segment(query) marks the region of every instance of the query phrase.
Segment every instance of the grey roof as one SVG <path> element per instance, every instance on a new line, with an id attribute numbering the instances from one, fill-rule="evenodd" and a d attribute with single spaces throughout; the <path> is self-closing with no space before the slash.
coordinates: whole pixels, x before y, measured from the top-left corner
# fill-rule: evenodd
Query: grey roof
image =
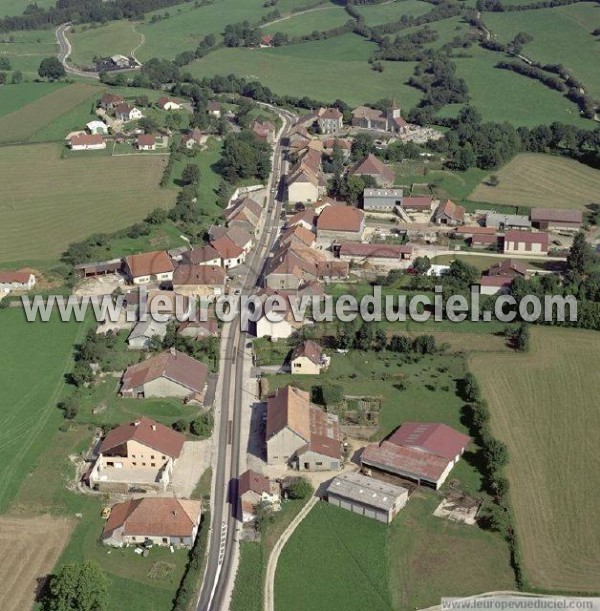
<path id="1" fill-rule="evenodd" d="M 368 188 L 363 191 L 363 197 L 384 197 L 403 198 L 403 189 L 399 188 L 382 189 L 374 188 Z"/>
<path id="2" fill-rule="evenodd" d="M 386 511 L 392 508 L 398 499 L 403 496 L 408 495 L 408 490 L 403 487 L 390 484 L 375 479 L 358 473 L 351 472 L 344 473 L 334 478 L 327 488 L 328 493 L 380 509 Z"/>
<path id="3" fill-rule="evenodd" d="M 150 338 L 154 336 L 165 337 L 167 329 L 167 323 L 153 320 L 152 318 L 149 318 L 145 321 L 138 322 L 128 337 L 128 341 L 143 337 Z"/>
<path id="4" fill-rule="evenodd" d="M 498 227 L 501 225 L 515 227 L 531 227 L 531 222 L 528 216 L 522 215 L 503 214 L 492 212 L 488 212 L 486 215 L 486 227 Z"/>

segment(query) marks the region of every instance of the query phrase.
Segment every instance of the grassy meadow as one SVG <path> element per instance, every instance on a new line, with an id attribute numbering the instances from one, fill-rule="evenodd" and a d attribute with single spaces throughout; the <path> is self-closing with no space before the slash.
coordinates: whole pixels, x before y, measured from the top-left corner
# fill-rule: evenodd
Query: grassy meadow
<path id="1" fill-rule="evenodd" d="M 0 119 L 5 116 L 18 110 L 34 102 L 67 86 L 65 83 L 22 83 L 18 85 L 7 86 L 0 88 Z"/>
<path id="2" fill-rule="evenodd" d="M 431 5 L 420 0 L 395 0 L 397 1 L 368 5 L 358 5 L 357 9 L 364 18 L 365 22 L 368 26 L 376 26 L 400 19 L 403 15 L 407 15 L 416 17 L 431 11 Z"/>
<path id="3" fill-rule="evenodd" d="M 95 232 L 108 232 L 123 228 L 143 219 L 147 213 L 157 207 L 172 207 L 177 192 L 169 189 L 160 189 L 158 185 L 167 157 L 158 155 L 146 156 L 133 155 L 121 157 L 90 156 L 85 152 L 61 160 L 62 145 L 48 144 L 7 147 L 0 148 L 0 182 L 3 186 L 3 197 L 0 206 L 0 262 L 13 261 L 56 259 L 71 242 L 84 238 Z"/>
<path id="4" fill-rule="evenodd" d="M 37 70 L 43 58 L 56 55 L 58 47 L 53 29 L 41 30 L 16 31 L 9 34 L 0 34 L 0 56 L 10 59 L 13 70 L 21 70 L 29 78 L 37 78 Z M 0 16 L 3 11 L 0 7 Z"/>
<path id="5" fill-rule="evenodd" d="M 307 12 L 289 16 L 281 20 L 268 25 L 262 28 L 265 34 L 279 32 L 287 34 L 292 37 L 309 34 L 315 31 L 323 31 L 342 26 L 351 18 L 341 6 L 324 4 L 326 5 Z"/>
<path id="6" fill-rule="evenodd" d="M 589 203 L 598 201 L 598 194 L 600 190 L 600 172 L 572 159 L 541 154 L 524 153 L 516 156 L 496 173 L 500 182 L 496 187 L 489 186 L 484 179 L 469 195 L 469 199 L 476 201 L 483 201 L 495 204 L 507 204 L 521 206 L 538 206 L 560 208 L 582 209 Z"/>
<path id="7" fill-rule="evenodd" d="M 510 458 L 506 471 L 510 484 L 510 500 L 514 511 L 524 573 L 528 587 L 565 592 L 593 593 L 598 591 L 598 574 L 600 570 L 600 534 L 597 524 L 600 496 L 597 486 L 591 485 L 590 477 L 600 469 L 597 437 L 600 421 L 595 393 L 590 391 L 600 384 L 597 362 L 600 355 L 600 343 L 595 332 L 556 328 L 534 327 L 530 353 L 517 355 L 474 355 L 470 361 L 470 369 L 479 381 L 491 411 L 491 427 L 495 436 L 507 444 Z"/>

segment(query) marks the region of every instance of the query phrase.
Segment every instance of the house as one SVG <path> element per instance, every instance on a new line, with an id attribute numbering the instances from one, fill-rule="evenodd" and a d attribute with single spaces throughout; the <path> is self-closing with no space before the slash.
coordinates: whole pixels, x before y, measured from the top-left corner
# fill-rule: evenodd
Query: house
<path id="1" fill-rule="evenodd" d="M 261 122 L 257 121 L 254 121 L 251 126 L 250 129 L 258 140 L 269 143 L 269 144 L 273 142 L 275 137 L 276 129 L 274 124 L 268 121 Z"/>
<path id="2" fill-rule="evenodd" d="M 211 246 L 216 250 L 223 262 L 224 269 L 231 269 L 241 264 L 245 261 L 246 253 L 242 247 L 238 246 L 228 235 L 222 235 L 221 237 L 211 242 Z"/>
<path id="3" fill-rule="evenodd" d="M 222 265 L 222 260 L 218 252 L 209 244 L 207 244 L 199 248 L 195 248 L 185 251 L 182 255 L 182 262 L 191 265 L 197 265 L 220 266 Z"/>
<path id="4" fill-rule="evenodd" d="M 409 126 L 401 116 L 400 108 L 398 108 L 394 99 L 390 107 L 384 111 L 378 110 L 365 106 L 360 106 L 352 111 L 352 126 L 359 128 L 393 132 L 394 133 L 403 133 L 407 131 Z"/>
<path id="5" fill-rule="evenodd" d="M 327 487 L 326 498 L 329 503 L 357 514 L 365 516 L 387 524 L 391 523 L 394 518 L 406 504 L 408 500 L 408 489 L 391 484 L 354 472 L 348 472 L 336 476 Z"/>
<path id="6" fill-rule="evenodd" d="M 441 225 L 459 225 L 464 222 L 465 208 L 462 206 L 456 204 L 449 199 L 439 205 L 434 214 L 434 223 Z"/>
<path id="7" fill-rule="evenodd" d="M 535 228 L 543 230 L 551 230 L 578 231 L 583 223 L 583 216 L 580 210 L 559 209 L 551 208 L 532 208 L 530 215 L 531 223 Z"/>
<path id="8" fill-rule="evenodd" d="M 174 99 L 169 97 L 162 96 L 158 99 L 156 103 L 159 108 L 166 111 L 179 110 L 183 108 L 182 104 Z"/>
<path id="9" fill-rule="evenodd" d="M 128 367 L 123 375 L 119 393 L 125 397 L 141 398 L 156 397 L 174 397 L 189 401 L 203 402 L 208 375 L 208 367 L 204 364 L 179 351 L 172 349 L 149 358 L 142 362 Z"/>
<path id="10" fill-rule="evenodd" d="M 323 141 L 323 152 L 330 156 L 332 155 L 337 145 L 342 152 L 344 158 L 348 158 L 351 153 L 352 144 L 351 140 L 347 139 L 337 138 L 328 138 Z"/>
<path id="11" fill-rule="evenodd" d="M 485 218 L 485 226 L 489 228 L 495 228 L 500 230 L 504 230 L 513 228 L 520 229 L 527 229 L 531 228 L 531 222 L 528 216 L 512 214 L 505 214 L 493 212 L 487 212 Z"/>
<path id="12" fill-rule="evenodd" d="M 87 123 L 86 128 L 90 134 L 94 134 L 107 135 L 108 133 L 108 126 L 103 122 L 98 120 L 94 120 Z"/>
<path id="13" fill-rule="evenodd" d="M 114 109 L 116 119 L 125 122 L 129 121 L 136 120 L 143 118 L 143 113 L 137 108 L 130 105 L 126 103 L 118 104 Z"/>
<path id="14" fill-rule="evenodd" d="M 222 113 L 221 114 L 221 109 L 220 105 L 217 101 L 213 100 L 212 100 L 208 102 L 207 106 L 207 110 L 208 114 L 217 118 L 220 118 Z"/>
<path id="15" fill-rule="evenodd" d="M 336 108 L 328 108 L 324 109 L 320 109 L 317 120 L 321 133 L 326 134 L 334 133 L 342 129 L 343 125 L 343 114 Z"/>
<path id="16" fill-rule="evenodd" d="M 263 210 L 260 204 L 248 196 L 235 200 L 224 212 L 228 227 L 239 227 L 252 235 L 256 232 Z"/>
<path id="17" fill-rule="evenodd" d="M 150 317 L 147 320 L 138 322 L 133 329 L 127 339 L 128 346 L 132 349 L 148 349 L 154 337 L 162 340 L 166 335 L 168 322 L 157 321 Z"/>
<path id="18" fill-rule="evenodd" d="M 394 184 L 395 177 L 395 173 L 379 159 L 370 152 L 366 157 L 356 163 L 353 167 L 349 169 L 349 174 L 355 176 L 369 176 L 373 178 L 379 187 L 388 187 Z"/>
<path id="19" fill-rule="evenodd" d="M 192 321 L 188 320 L 181 323 L 177 329 L 178 336 L 191 338 L 197 340 L 201 340 L 218 336 L 219 332 L 218 324 L 216 320 L 208 320 L 204 321 L 200 320 L 196 320 Z"/>
<path id="20" fill-rule="evenodd" d="M 292 204 L 307 202 L 316 202 L 323 193 L 326 186 L 321 175 L 321 153 L 313 149 L 307 149 L 300 157 L 296 164 L 292 166 L 288 174 L 287 181 L 287 190 L 288 202 Z"/>
<path id="21" fill-rule="evenodd" d="M 437 489 L 442 485 L 453 467 L 459 460 L 471 439 L 467 436 L 444 424 L 434 423 L 406 422 L 391 435 L 380 443 L 366 446 L 361 456 L 361 465 L 383 471 Z"/>
<path id="22" fill-rule="evenodd" d="M 266 35 L 261 36 L 261 41 L 260 46 L 263 47 L 272 47 L 273 45 L 273 35 L 268 34 Z"/>
<path id="23" fill-rule="evenodd" d="M 181 143 L 186 149 L 190 150 L 196 147 L 204 145 L 208 139 L 208 135 L 204 134 L 201 130 L 195 128 L 183 134 L 181 138 Z"/>
<path id="24" fill-rule="evenodd" d="M 403 197 L 401 204 L 401 208 L 406 212 L 421 213 L 430 213 L 432 209 L 433 199 L 427 196 L 412 196 L 408 197 Z"/>
<path id="25" fill-rule="evenodd" d="M 329 359 L 323 353 L 321 346 L 313 340 L 306 340 L 294 348 L 290 357 L 291 374 L 317 375 L 329 365 Z"/>
<path id="26" fill-rule="evenodd" d="M 134 499 L 119 503 L 113 506 L 102 533 L 102 540 L 105 545 L 119 547 L 145 543 L 149 541 L 156 545 L 191 548 L 195 541 L 201 519 L 201 501 L 188 500 L 166 497 Z"/>
<path id="27" fill-rule="evenodd" d="M 223 295 L 225 291 L 226 275 L 225 270 L 220 266 L 200 264 L 194 264 L 182 263 L 176 269 L 173 276 L 173 289 L 181 294 L 191 296 Z"/>
<path id="28" fill-rule="evenodd" d="M 9 292 L 15 290 L 19 291 L 26 290 L 30 290 L 36 285 L 36 279 L 35 275 L 29 272 L 21 271 L 0 270 L 0 292 Z"/>
<path id="29" fill-rule="evenodd" d="M 301 471 L 319 471 L 340 469 L 342 462 L 340 436 L 338 419 L 336 415 L 327 413 L 310 402 L 308 393 L 292 386 L 286 386 L 278 389 L 268 400 L 266 431 L 267 457 L 268 464 L 291 464 Z"/>
<path id="30" fill-rule="evenodd" d="M 501 293 L 508 293 L 512 285 L 513 278 L 509 276 L 492 276 L 482 275 L 479 282 L 480 288 L 480 293 L 483 295 L 495 295 Z"/>
<path id="31" fill-rule="evenodd" d="M 300 324 L 294 320 L 291 302 L 297 298 L 284 291 L 276 291 L 265 289 L 259 293 L 263 301 L 263 311 L 261 316 L 256 322 L 254 326 L 254 331 L 257 338 L 267 337 L 274 341 L 289 338 Z M 267 302 L 267 298 L 274 295 L 278 295 L 283 301 L 271 303 Z"/>
<path id="32" fill-rule="evenodd" d="M 322 211 L 317 220 L 317 237 L 319 241 L 358 241 L 362 240 L 365 228 L 365 215 L 363 211 L 355 207 L 338 204 L 329 206 Z"/>
<path id="33" fill-rule="evenodd" d="M 303 225 L 297 224 L 286 229 L 281 233 L 279 241 L 281 245 L 285 245 L 289 243 L 297 243 L 309 247 L 313 246 L 316 239 L 315 234 L 311 231 L 307 230 Z"/>
<path id="34" fill-rule="evenodd" d="M 192 311 L 192 303 L 188 296 L 175 291 L 170 291 L 152 289 L 148 291 L 144 302 L 140 302 L 140 293 L 138 289 L 126 292 L 126 300 L 129 305 L 137 306 L 138 310 L 142 313 L 148 314 L 152 317 L 160 318 L 166 320 L 175 317 L 179 320 L 186 320 L 190 315 Z"/>
<path id="35" fill-rule="evenodd" d="M 403 190 L 401 189 L 369 189 L 371 188 L 363 190 L 363 208 L 365 211 L 384 212 L 392 212 L 396 206 L 402 206 Z"/>
<path id="36" fill-rule="evenodd" d="M 113 111 L 116 107 L 125 103 L 123 98 L 121 96 L 111 93 L 104 93 L 100 99 L 99 106 L 103 109 L 107 111 Z"/>
<path id="37" fill-rule="evenodd" d="M 399 266 L 402 261 L 410 261 L 413 255 L 414 247 L 409 244 L 365 244 L 353 242 L 345 242 L 340 245 L 339 256 L 342 261 L 346 261 L 350 263 L 361 263 L 368 262 L 376 266 L 388 266 L 392 265 Z"/>
<path id="38" fill-rule="evenodd" d="M 288 219 L 286 223 L 286 227 L 294 227 L 299 225 L 310 231 L 316 230 L 316 221 L 317 217 L 316 212 L 314 208 L 307 207 L 302 211 L 295 214 Z"/>
<path id="39" fill-rule="evenodd" d="M 136 144 L 138 150 L 151 151 L 156 150 L 156 137 L 152 134 L 142 134 L 137 137 Z"/>
<path id="40" fill-rule="evenodd" d="M 538 233 L 516 230 L 510 230 L 505 233 L 504 242 L 504 246 L 503 253 L 508 254 L 547 254 L 548 250 L 549 240 L 548 234 L 542 232 Z"/>
<path id="41" fill-rule="evenodd" d="M 72 136 L 69 141 L 69 146 L 73 151 L 92 150 L 101 150 L 106 148 L 106 142 L 101 134 L 92 134 L 81 133 Z"/>
<path id="42" fill-rule="evenodd" d="M 164 491 L 171 481 L 174 466 L 181 455 L 185 440 L 185 435 L 143 416 L 137 420 L 117 427 L 109 431 L 100 444 L 97 458 L 88 479 L 91 487 L 96 490 L 108 492 L 128 492 L 131 486 Z"/>
<path id="43" fill-rule="evenodd" d="M 267 503 L 273 507 L 278 508 L 280 500 L 280 489 L 279 484 L 271 481 L 266 477 L 252 470 L 248 470 L 240 475 L 238 482 L 238 496 L 242 520 L 245 523 L 251 521 L 256 517 L 255 510 L 256 506 L 261 503 Z"/>
<path id="44" fill-rule="evenodd" d="M 254 239 L 247 231 L 238 224 L 233 226 L 226 227 L 218 226 L 212 226 L 209 230 L 210 237 L 213 242 L 225 236 L 242 249 L 245 255 L 249 253 L 254 245 Z"/>
<path id="45" fill-rule="evenodd" d="M 150 252 L 127 256 L 123 261 L 124 265 L 124 270 L 129 280 L 135 285 L 142 284 L 147 284 L 153 281 L 160 282 L 169 282 L 173 280 L 174 265 L 171 259 L 165 251 L 154 251 Z"/>
<path id="46" fill-rule="evenodd" d="M 528 276 L 527 266 L 522 262 L 516 259 L 506 259 L 489 267 L 486 273 L 487 276 L 499 276 L 513 278 L 518 277 L 527 278 Z"/>

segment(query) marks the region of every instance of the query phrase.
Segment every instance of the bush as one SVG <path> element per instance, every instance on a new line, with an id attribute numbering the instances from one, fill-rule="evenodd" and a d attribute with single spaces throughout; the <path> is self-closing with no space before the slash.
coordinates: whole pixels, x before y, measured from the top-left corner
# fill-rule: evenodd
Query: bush
<path id="1" fill-rule="evenodd" d="M 203 413 L 191 422 L 190 429 L 193 434 L 199 437 L 208 438 L 212 433 L 214 422 L 212 411 L 207 412 Z"/>
<path id="2" fill-rule="evenodd" d="M 182 433 L 186 433 L 188 430 L 189 425 L 187 421 L 181 419 L 176 421 L 172 424 L 172 428 L 177 431 Z"/>
<path id="3" fill-rule="evenodd" d="M 309 497 L 313 494 L 313 488 L 309 480 L 303 477 L 300 477 L 293 482 L 290 486 L 289 491 L 289 497 L 292 499 L 305 499 Z"/>
<path id="4" fill-rule="evenodd" d="M 79 404 L 73 395 L 62 401 L 58 405 L 59 409 L 63 410 L 64 419 L 71 420 L 75 418 L 79 411 Z"/>

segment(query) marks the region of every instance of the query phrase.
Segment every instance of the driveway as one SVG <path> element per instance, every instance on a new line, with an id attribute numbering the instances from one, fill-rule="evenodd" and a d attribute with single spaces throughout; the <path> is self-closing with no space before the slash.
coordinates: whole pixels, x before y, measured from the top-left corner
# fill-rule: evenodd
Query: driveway
<path id="1" fill-rule="evenodd" d="M 212 453 L 212 439 L 198 441 L 185 441 L 182 453 L 175 466 L 174 470 L 172 486 L 174 494 L 179 497 L 189 498 L 195 488 L 198 481 L 205 470 L 211 465 Z"/>

